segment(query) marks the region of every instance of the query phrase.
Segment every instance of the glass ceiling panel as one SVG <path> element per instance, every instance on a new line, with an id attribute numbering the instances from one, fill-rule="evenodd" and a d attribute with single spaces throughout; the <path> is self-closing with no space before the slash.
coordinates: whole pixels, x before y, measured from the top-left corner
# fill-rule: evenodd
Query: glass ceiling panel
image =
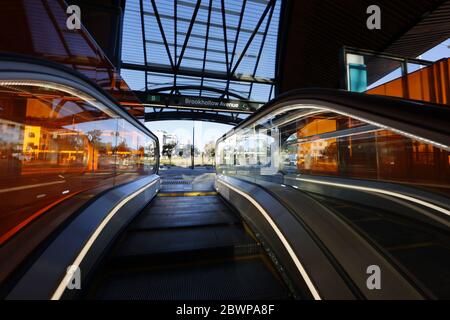
<path id="1" fill-rule="evenodd" d="M 281 0 L 127 0 L 124 17 L 122 56 L 122 72 L 125 79 L 134 90 L 153 90 L 184 85 L 199 86 L 197 89 L 183 90 L 182 94 L 233 98 L 237 94 L 243 98 L 265 103 L 273 94 L 273 87 Z M 222 93 L 212 92 L 207 88 L 219 89 Z"/>

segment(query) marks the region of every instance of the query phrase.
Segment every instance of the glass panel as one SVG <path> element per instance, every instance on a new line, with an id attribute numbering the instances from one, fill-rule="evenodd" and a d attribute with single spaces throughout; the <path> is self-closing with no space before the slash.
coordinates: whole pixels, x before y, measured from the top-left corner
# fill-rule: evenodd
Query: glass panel
<path id="1" fill-rule="evenodd" d="M 217 173 L 262 184 L 267 188 L 271 188 L 267 181 L 293 187 L 308 194 L 341 218 L 402 269 L 407 269 L 415 283 L 419 283 L 437 297 L 450 297 L 450 237 L 448 233 L 450 208 L 450 147 L 434 144 L 419 137 L 405 136 L 395 129 L 391 129 L 314 106 L 289 106 L 276 111 L 265 118 L 235 132 L 217 144 Z"/>
<path id="2" fill-rule="evenodd" d="M 153 170 L 154 160 L 154 154 L 149 153 L 154 151 L 154 145 L 145 134 L 123 119 L 118 119 L 118 139 L 117 146 L 115 150 L 117 165 L 117 171 L 118 175 L 116 179 L 117 182 L 121 183 L 134 180 L 140 176 L 151 174 Z"/>
<path id="3" fill-rule="evenodd" d="M 319 175 L 328 175 L 348 178 L 367 179 L 402 183 L 437 190 L 450 195 L 450 156 L 449 151 L 424 142 L 420 138 L 414 139 L 350 117 L 330 112 L 301 109 L 304 111 L 277 112 L 278 114 L 239 131 L 218 144 L 218 171 L 245 167 L 253 175 L 266 175 L 265 167 L 269 166 L 277 173 L 288 173 Z M 256 166 L 260 169 L 255 171 Z"/>
<path id="4" fill-rule="evenodd" d="M 6 241 L 30 222 L 64 200 L 89 189 L 91 196 L 120 183 L 154 172 L 155 154 L 153 139 L 118 116 L 96 100 L 74 89 L 53 83 L 33 81 L 0 81 L 0 245 Z"/>

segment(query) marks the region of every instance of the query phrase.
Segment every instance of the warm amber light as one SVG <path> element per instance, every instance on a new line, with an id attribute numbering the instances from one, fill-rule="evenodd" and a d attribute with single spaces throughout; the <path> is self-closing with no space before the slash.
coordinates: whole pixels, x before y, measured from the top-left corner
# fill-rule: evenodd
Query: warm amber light
<path id="1" fill-rule="evenodd" d="M 80 91 L 60 84 L 38 81 L 12 81 L 0 81 L 0 244 L 6 241 L 22 228 L 56 204 L 83 191 L 90 190 L 95 193 L 153 172 L 155 160 L 155 147 L 153 139 L 117 115 L 101 103 Z"/>

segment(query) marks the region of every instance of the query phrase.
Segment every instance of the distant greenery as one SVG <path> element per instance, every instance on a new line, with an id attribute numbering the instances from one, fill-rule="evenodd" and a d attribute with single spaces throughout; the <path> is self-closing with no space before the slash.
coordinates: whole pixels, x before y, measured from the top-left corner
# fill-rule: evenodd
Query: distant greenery
<path id="1" fill-rule="evenodd" d="M 162 151 L 162 155 L 165 156 L 167 156 L 169 160 L 170 165 L 171 163 L 172 155 L 175 148 L 177 144 L 178 143 L 172 142 L 174 143 L 170 143 L 163 145 Z"/>

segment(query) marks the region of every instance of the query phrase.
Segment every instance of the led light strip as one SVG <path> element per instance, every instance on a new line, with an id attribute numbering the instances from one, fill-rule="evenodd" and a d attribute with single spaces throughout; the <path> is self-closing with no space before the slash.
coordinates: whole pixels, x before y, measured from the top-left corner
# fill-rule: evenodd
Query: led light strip
<path id="1" fill-rule="evenodd" d="M 298 139 L 298 141 L 294 143 L 302 144 L 307 143 L 312 143 L 325 140 L 336 139 L 347 137 L 351 137 L 370 133 L 377 132 L 384 130 L 385 129 L 379 128 L 369 130 L 356 132 L 343 134 L 330 136 L 328 137 L 320 137 L 320 136 L 315 139 L 313 139 L 310 137 Z M 312 136 L 313 138 L 316 136 Z"/>
<path id="2" fill-rule="evenodd" d="M 0 86 L 25 86 L 42 87 L 48 89 L 64 92 L 80 99 L 88 103 L 94 107 L 100 110 L 112 118 L 117 118 L 118 116 L 117 114 L 105 106 L 94 98 L 82 92 L 64 85 L 59 84 L 51 82 L 34 80 L 28 80 L 24 81 L 20 80 L 8 80 L 6 81 L 0 81 Z"/>
<path id="3" fill-rule="evenodd" d="M 248 124 L 248 126 L 260 124 L 270 119 L 279 114 L 295 110 L 308 109 L 312 109 L 317 110 L 316 112 L 312 111 L 312 113 L 321 112 L 332 112 L 373 125 L 385 130 L 391 131 L 414 140 L 433 145 L 438 148 L 450 151 L 450 146 L 425 138 L 423 138 L 414 134 L 401 130 L 373 121 L 338 110 L 332 107 L 320 107 L 316 105 L 306 104 L 298 104 L 282 107 L 269 114 L 262 117 L 261 119 L 257 120 L 253 123 Z M 245 129 L 241 128 L 236 130 L 232 130 L 229 135 L 228 133 L 222 138 L 225 140 L 238 133 Z"/>
<path id="4" fill-rule="evenodd" d="M 294 262 L 297 268 L 313 296 L 315 300 L 322 300 L 318 292 L 307 273 L 300 261 L 285 237 L 282 233 L 278 227 L 269 215 L 262 207 L 262 206 L 251 197 L 247 194 L 234 187 L 227 183 L 219 179 L 218 182 L 223 184 L 232 190 L 236 192 L 244 197 L 248 200 L 259 210 L 270 225 L 274 230 L 288 252 L 291 258 Z"/>
<path id="5" fill-rule="evenodd" d="M 399 193 L 382 189 L 352 185 L 347 184 L 330 182 L 304 178 L 292 178 L 296 180 L 313 183 L 332 186 L 340 187 L 357 190 L 364 191 L 379 193 L 392 196 L 418 204 L 427 207 L 445 214 L 450 216 L 450 211 L 448 210 L 428 202 L 409 196 Z"/>
<path id="6" fill-rule="evenodd" d="M 383 129 L 394 132 L 398 134 L 409 138 L 415 140 L 420 141 L 424 143 L 431 144 L 438 148 L 450 151 L 450 146 L 440 143 L 434 141 L 426 138 L 423 138 L 414 134 L 409 133 L 405 131 L 398 129 L 385 125 L 379 123 L 374 121 L 368 120 L 364 118 L 357 116 L 351 115 L 347 113 L 336 110 L 332 108 L 329 108 L 329 110 L 342 115 L 373 125 L 377 126 Z"/>
<path id="7" fill-rule="evenodd" d="M 409 133 L 386 125 L 381 124 L 377 122 L 365 119 L 365 118 L 349 114 L 350 113 L 343 112 L 334 108 L 330 107 L 325 108 L 321 107 L 310 106 L 308 105 L 309 108 L 321 109 L 325 111 L 330 111 L 344 116 L 364 122 L 381 128 L 386 130 L 391 131 L 396 133 L 421 142 L 431 144 L 441 149 L 450 150 L 450 146 L 440 143 L 434 141 L 426 138 L 423 138 L 414 134 Z M 303 105 L 297 105 L 297 108 L 302 109 L 306 107 Z"/>
<path id="8" fill-rule="evenodd" d="M 298 121 L 303 119 L 309 116 L 322 112 L 324 110 L 317 109 L 316 110 L 299 114 L 295 114 L 291 116 L 287 119 L 284 121 L 279 122 L 281 123 L 275 123 L 272 125 L 279 127 L 286 125 L 294 121 Z"/>
<path id="9" fill-rule="evenodd" d="M 155 184 L 159 180 L 156 180 L 151 183 L 147 185 L 136 191 L 124 199 L 116 206 L 115 206 L 101 223 L 90 237 L 72 264 L 72 266 L 78 268 L 95 241 L 98 237 L 105 227 L 113 217 L 125 204 L 138 195 Z M 50 300 L 59 300 L 67 287 L 72 278 L 72 274 L 66 272 L 66 274 L 53 294 Z"/>

